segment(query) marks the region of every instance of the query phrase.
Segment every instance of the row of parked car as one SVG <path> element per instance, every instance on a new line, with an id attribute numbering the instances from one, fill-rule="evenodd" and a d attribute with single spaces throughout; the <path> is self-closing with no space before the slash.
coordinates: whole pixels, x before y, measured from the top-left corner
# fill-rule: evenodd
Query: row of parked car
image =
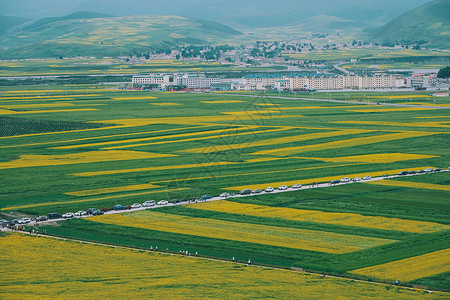
<path id="1" fill-rule="evenodd" d="M 436 172 L 440 172 L 442 170 L 439 168 L 426 168 L 425 170 L 411 171 L 402 171 L 397 174 L 402 176 L 406 175 L 420 174 Z M 447 170 L 450 170 L 450 166 L 449 169 Z"/>

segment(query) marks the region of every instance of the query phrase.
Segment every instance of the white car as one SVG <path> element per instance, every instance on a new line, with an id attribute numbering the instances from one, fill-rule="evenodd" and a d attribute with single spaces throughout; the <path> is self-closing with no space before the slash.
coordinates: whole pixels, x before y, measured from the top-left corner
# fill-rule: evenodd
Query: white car
<path id="1" fill-rule="evenodd" d="M 68 212 L 70 213 L 66 213 L 62 215 L 62 217 L 68 219 L 66 218 L 71 218 L 75 217 L 74 213 Z"/>
<path id="2" fill-rule="evenodd" d="M 143 203 L 142 204 L 143 207 L 147 207 L 154 206 L 156 204 L 154 200 L 148 200 L 150 201 L 146 201 Z"/>
<path id="3" fill-rule="evenodd" d="M 369 180 L 373 178 L 370 176 L 365 176 L 361 179 L 365 180 Z"/>
<path id="4" fill-rule="evenodd" d="M 86 211 L 79 211 L 75 213 L 74 214 L 75 217 L 80 217 L 88 214 L 87 213 Z"/>
<path id="5" fill-rule="evenodd" d="M 361 178 L 360 177 L 356 177 L 352 179 L 353 181 L 357 182 L 361 180 Z"/>
<path id="6" fill-rule="evenodd" d="M 139 203 L 135 203 L 131 205 L 132 210 L 133 209 L 142 207 L 143 206 Z"/>
<path id="7" fill-rule="evenodd" d="M 156 203 L 159 205 L 166 205 L 169 203 L 167 202 L 169 201 L 163 200 Z"/>
<path id="8" fill-rule="evenodd" d="M 427 168 L 426 167 L 425 172 L 431 172 L 434 170 L 431 168 Z"/>
<path id="9" fill-rule="evenodd" d="M 274 190 L 274 188 L 272 187 L 267 187 L 265 190 L 265 192 L 273 192 Z"/>
<path id="10" fill-rule="evenodd" d="M 298 189 L 302 187 L 302 185 L 300 184 L 295 184 L 291 187 L 294 189 Z"/>
<path id="11" fill-rule="evenodd" d="M 342 184 L 343 183 L 350 182 L 351 179 L 348 177 L 344 177 L 346 178 L 343 178 L 340 180 Z"/>
<path id="12" fill-rule="evenodd" d="M 18 224 L 26 224 L 31 222 L 31 219 L 29 218 L 24 217 L 26 218 L 22 218 L 18 220 Z"/>
<path id="13" fill-rule="evenodd" d="M 289 188 L 285 185 L 283 185 L 277 188 L 280 190 L 286 190 Z"/>
<path id="14" fill-rule="evenodd" d="M 229 193 L 225 192 L 221 194 L 220 193 L 220 197 L 225 198 L 229 197 L 231 195 Z"/>

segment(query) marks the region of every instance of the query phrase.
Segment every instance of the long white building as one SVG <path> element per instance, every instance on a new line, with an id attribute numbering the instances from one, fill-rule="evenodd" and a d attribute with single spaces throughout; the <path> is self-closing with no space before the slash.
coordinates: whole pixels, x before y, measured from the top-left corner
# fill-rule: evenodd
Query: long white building
<path id="1" fill-rule="evenodd" d="M 210 88 L 212 84 L 217 84 L 223 81 L 219 78 L 208 78 L 203 74 L 166 74 L 152 73 L 154 74 L 134 76 L 133 75 L 132 82 L 133 87 L 140 87 L 148 85 L 156 85 L 160 88 L 164 88 L 175 85 L 178 86 L 186 86 L 187 89 L 199 89 Z"/>

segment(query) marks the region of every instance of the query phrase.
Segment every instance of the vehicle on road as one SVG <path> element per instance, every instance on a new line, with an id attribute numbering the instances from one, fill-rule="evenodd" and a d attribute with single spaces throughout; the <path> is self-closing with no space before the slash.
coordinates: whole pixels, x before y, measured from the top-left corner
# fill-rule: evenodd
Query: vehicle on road
<path id="1" fill-rule="evenodd" d="M 352 180 L 348 177 L 344 177 L 346 178 L 342 178 L 340 181 L 343 183 L 351 182 L 349 181 Z"/>
<path id="2" fill-rule="evenodd" d="M 36 222 L 38 222 L 47 221 L 48 219 L 48 217 L 46 216 L 39 216 L 36 218 Z"/>
<path id="3" fill-rule="evenodd" d="M 133 209 L 142 207 L 143 206 L 139 203 L 135 203 L 131 205 L 131 209 L 132 207 Z"/>
<path id="4" fill-rule="evenodd" d="M 49 213 L 48 215 L 48 219 L 57 219 L 61 218 L 61 215 L 58 213 Z"/>
<path id="5" fill-rule="evenodd" d="M 146 201 L 143 203 L 142 204 L 143 207 L 150 207 L 155 205 L 157 203 L 153 200 L 149 200 L 147 201 Z"/>
<path id="6" fill-rule="evenodd" d="M 359 177 L 354 177 L 352 180 L 355 182 L 361 181 L 361 178 Z"/>
<path id="7" fill-rule="evenodd" d="M 101 210 L 97 209 L 95 209 L 92 213 L 93 216 L 102 215 L 105 213 Z"/>
<path id="8" fill-rule="evenodd" d="M 220 193 L 220 197 L 225 198 L 229 197 L 231 195 L 229 193 L 225 192 L 221 194 Z"/>
<path id="9" fill-rule="evenodd" d="M 431 172 L 434 170 L 431 168 L 427 168 L 426 167 L 425 172 Z"/>
<path id="10" fill-rule="evenodd" d="M 202 201 L 207 200 L 213 198 L 212 196 L 208 195 L 204 195 L 200 197 L 201 202 Z"/>
<path id="11" fill-rule="evenodd" d="M 425 171 L 421 169 L 421 170 L 416 171 L 418 172 L 416 173 L 421 174 L 425 173 Z"/>
<path id="12" fill-rule="evenodd" d="M 74 213 L 70 212 L 63 214 L 62 217 L 67 219 L 69 218 L 73 218 L 75 217 Z"/>
<path id="13" fill-rule="evenodd" d="M 113 209 L 116 210 L 124 210 L 127 208 L 125 206 L 118 204 L 116 205 L 115 205 Z"/>
<path id="14" fill-rule="evenodd" d="M 405 176 L 403 175 L 407 175 L 410 173 L 407 171 L 401 171 L 401 173 L 400 171 L 398 175 Z"/>
<path id="15" fill-rule="evenodd" d="M 167 205 L 168 203 L 168 201 L 164 200 L 162 200 L 156 203 L 159 205 Z"/>
<path id="16" fill-rule="evenodd" d="M 253 192 L 249 189 L 245 189 L 241 191 L 240 190 L 239 194 L 244 195 L 248 195 L 252 193 Z"/>
<path id="17" fill-rule="evenodd" d="M 181 202 L 182 201 L 178 199 L 174 199 L 170 201 L 170 203 L 175 204 L 177 204 Z"/>
<path id="18" fill-rule="evenodd" d="M 292 185 L 293 190 L 294 189 L 298 189 L 302 187 L 302 185 L 300 184 L 296 184 Z"/>
<path id="19" fill-rule="evenodd" d="M 88 214 L 87 213 L 86 211 L 76 211 L 78 212 L 74 213 L 74 216 L 77 217 L 81 217 Z"/>
<path id="20" fill-rule="evenodd" d="M 442 170 L 440 168 L 436 168 L 432 170 L 435 172 L 439 172 Z"/>
<path id="21" fill-rule="evenodd" d="M 18 224 L 27 224 L 31 222 L 31 219 L 26 217 L 22 218 L 18 220 Z"/>
<path id="22" fill-rule="evenodd" d="M 365 176 L 361 179 L 366 180 L 370 180 L 373 178 L 370 176 Z"/>
<path id="23" fill-rule="evenodd" d="M 260 189 L 256 189 L 252 191 L 252 194 L 258 194 L 262 192 L 262 190 Z"/>
<path id="24" fill-rule="evenodd" d="M 274 188 L 272 187 L 267 187 L 265 190 L 265 192 L 273 192 L 274 190 Z"/>
<path id="25" fill-rule="evenodd" d="M 335 185 L 341 183 L 341 180 L 335 179 L 336 180 L 332 180 L 330 183 L 331 185 Z"/>
<path id="26" fill-rule="evenodd" d="M 285 185 L 283 185 L 277 188 L 280 190 L 286 190 L 289 188 Z"/>

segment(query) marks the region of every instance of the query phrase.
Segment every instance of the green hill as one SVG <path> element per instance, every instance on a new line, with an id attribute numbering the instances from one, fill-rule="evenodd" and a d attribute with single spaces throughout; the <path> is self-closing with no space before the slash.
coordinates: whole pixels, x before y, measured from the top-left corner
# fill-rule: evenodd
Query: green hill
<path id="1" fill-rule="evenodd" d="M 15 29 L 13 33 L 6 35 L 0 36 L 0 44 L 9 46 L 0 49 L 0 57 L 4 59 L 15 58 L 40 58 L 66 56 L 117 56 L 121 54 L 126 55 L 132 53 L 143 53 L 155 49 L 167 49 L 168 47 L 188 44 L 193 45 L 199 45 L 228 42 L 241 33 L 227 26 L 210 21 L 174 16 L 140 16 L 112 17 L 108 15 L 85 12 L 81 12 L 60 18 L 47 18 L 27 23 Z"/>
<path id="2" fill-rule="evenodd" d="M 20 17 L 10 16 L 0 16 L 0 36 L 6 34 L 7 34 L 7 32 L 15 27 L 28 21 L 29 21 L 29 19 Z"/>
<path id="3" fill-rule="evenodd" d="M 420 7 L 412 10 L 396 18 L 380 28 L 369 34 L 369 39 L 380 42 L 394 42 L 403 40 L 416 41 L 427 41 L 430 46 L 450 49 L 450 2 L 447 0 L 435 0 Z"/>

